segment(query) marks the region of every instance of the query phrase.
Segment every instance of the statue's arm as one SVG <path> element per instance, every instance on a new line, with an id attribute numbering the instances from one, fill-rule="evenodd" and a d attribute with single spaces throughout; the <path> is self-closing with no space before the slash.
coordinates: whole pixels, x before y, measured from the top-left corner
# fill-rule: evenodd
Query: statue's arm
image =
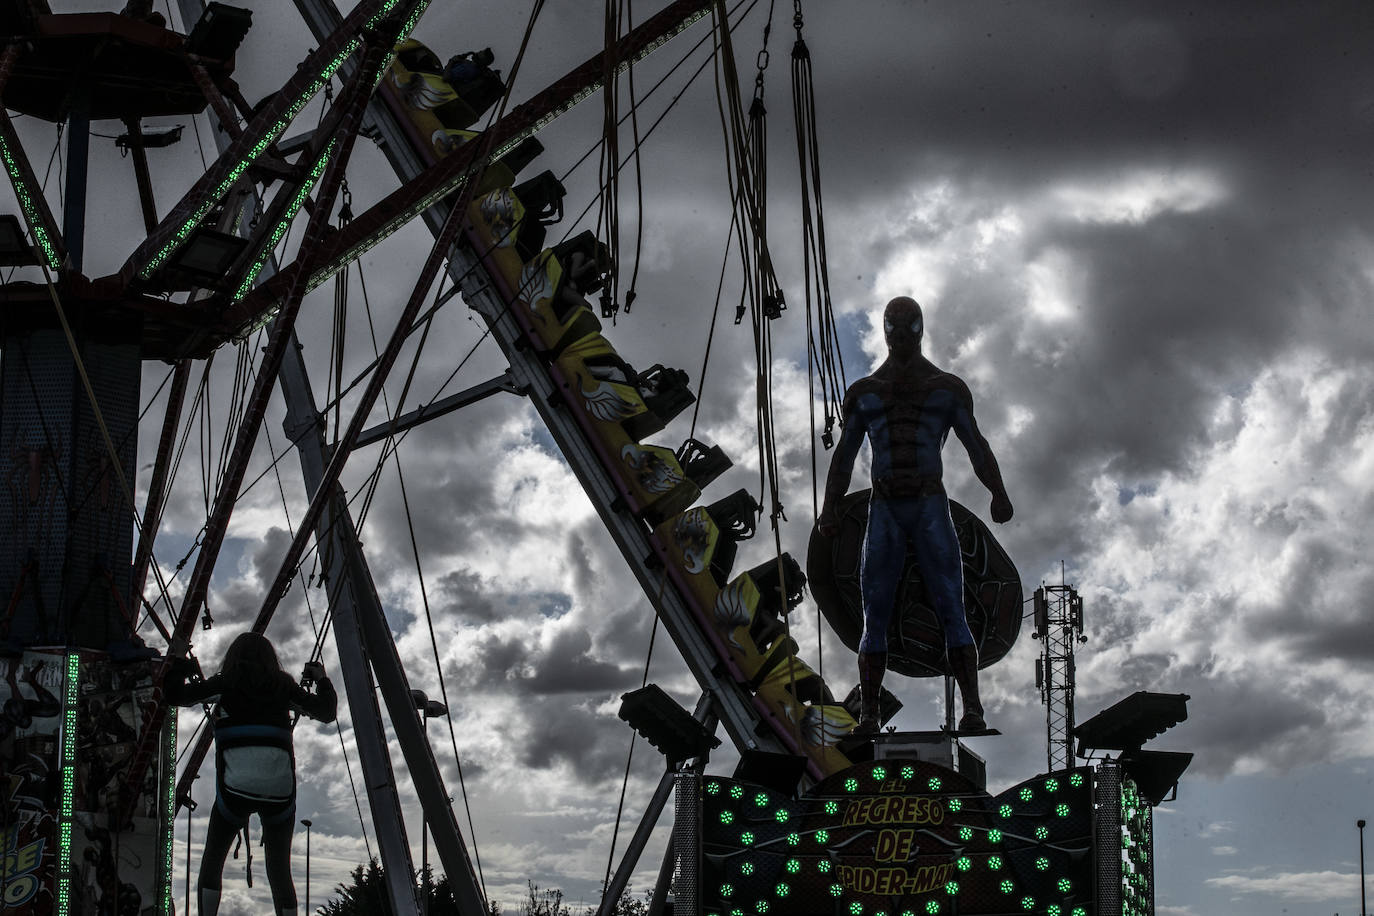
<path id="1" fill-rule="evenodd" d="M 828 472 L 822 508 L 818 521 L 822 533 L 833 536 L 837 522 L 835 514 L 839 503 L 849 489 L 853 468 L 865 434 L 865 429 L 855 410 L 855 399 L 852 389 L 844 397 L 841 416 L 841 434 L 834 451 Z"/>
<path id="2" fill-rule="evenodd" d="M 953 426 L 954 432 L 966 449 L 976 476 L 988 489 L 992 495 L 991 515 L 994 521 L 1000 523 L 1011 520 L 1013 508 L 1006 491 L 997 461 L 988 442 L 979 429 L 974 414 L 971 394 L 963 380 L 957 380 L 956 391 L 958 399 Z"/>

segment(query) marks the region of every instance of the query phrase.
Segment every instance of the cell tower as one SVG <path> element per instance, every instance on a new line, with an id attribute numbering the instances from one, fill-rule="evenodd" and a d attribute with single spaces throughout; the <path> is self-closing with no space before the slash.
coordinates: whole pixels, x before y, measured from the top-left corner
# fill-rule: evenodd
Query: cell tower
<path id="1" fill-rule="evenodd" d="M 1057 586 L 1043 585 L 1033 593 L 1034 625 L 1033 637 L 1044 642 L 1041 657 L 1036 660 L 1036 683 L 1047 710 L 1047 742 L 1048 772 L 1073 767 L 1075 758 L 1072 747 L 1074 724 L 1075 661 L 1074 654 L 1075 643 L 1088 641 L 1083 632 L 1083 603 L 1075 589 L 1063 582 L 1061 574 L 1061 584 Z"/>

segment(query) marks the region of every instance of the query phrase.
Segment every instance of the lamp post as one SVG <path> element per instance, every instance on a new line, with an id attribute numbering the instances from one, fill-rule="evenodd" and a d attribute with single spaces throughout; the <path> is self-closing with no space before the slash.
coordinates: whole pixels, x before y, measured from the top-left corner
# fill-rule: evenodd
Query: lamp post
<path id="1" fill-rule="evenodd" d="M 305 888 L 305 911 L 307 915 L 311 912 L 310 905 L 310 844 L 312 821 L 309 819 L 303 819 L 299 822 L 306 828 L 307 832 L 306 865 Z"/>
<path id="2" fill-rule="evenodd" d="M 1365 896 L 1365 873 L 1363 843 L 1363 831 L 1366 825 L 1365 819 L 1360 819 L 1356 821 L 1359 834 L 1360 863 L 1361 883 L 1361 916 L 1367 916 Z"/>
<path id="3" fill-rule="evenodd" d="M 428 733 L 428 722 L 431 718 L 447 715 L 448 711 L 446 705 L 439 701 L 429 699 L 423 691 L 412 688 L 411 693 L 417 711 L 422 714 L 426 740 Z M 421 916 L 428 916 L 428 906 L 430 887 L 430 879 L 427 856 L 427 816 L 422 810 L 422 876 L 421 899 Z"/>

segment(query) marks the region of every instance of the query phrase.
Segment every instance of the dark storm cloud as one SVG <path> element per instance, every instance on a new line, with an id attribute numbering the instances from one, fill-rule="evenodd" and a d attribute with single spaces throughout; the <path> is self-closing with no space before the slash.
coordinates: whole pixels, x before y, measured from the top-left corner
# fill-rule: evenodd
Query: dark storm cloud
<path id="1" fill-rule="evenodd" d="M 636 669 L 609 662 L 594 656 L 591 635 L 582 630 L 565 628 L 556 631 L 546 645 L 535 644 L 534 628 L 530 628 L 528 638 L 520 635 L 508 637 L 486 636 L 479 642 L 477 654 L 481 670 L 468 672 L 471 686 L 489 683 L 529 696 L 557 696 L 568 695 L 591 696 L 607 695 L 627 690 L 636 685 Z"/>
<path id="2" fill-rule="evenodd" d="M 465 567 L 442 575 L 437 582 L 438 595 L 442 602 L 437 608 L 440 618 L 452 616 L 470 623 L 488 623 L 500 619 L 504 611 L 487 591 L 479 574 Z"/>
<path id="3" fill-rule="evenodd" d="M 570 766 L 583 784 L 596 785 L 614 777 L 618 769 L 623 769 L 629 738 L 624 723 L 615 718 L 596 714 L 580 704 L 557 702 L 537 702 L 523 705 L 521 713 L 526 729 L 516 754 L 523 765 L 539 769 L 546 769 L 561 763 Z"/>
<path id="4" fill-rule="evenodd" d="M 1253 672 L 1257 676 L 1238 679 L 1181 680 L 1166 691 L 1191 694 L 1188 720 L 1151 743 L 1151 747 L 1188 749 L 1197 752 L 1191 770 L 1199 775 L 1219 777 L 1231 773 L 1244 758 L 1261 759 L 1282 769 L 1310 762 L 1312 749 L 1328 725 L 1326 716 L 1315 703 L 1261 672 Z"/>
<path id="5" fill-rule="evenodd" d="M 1304 168 L 1326 161 L 1358 162 L 1374 128 L 1374 87 L 1366 48 L 1374 23 L 1368 4 L 1341 2 L 1310 5 L 1170 2 L 1149 5 L 1084 6 L 1070 3 L 963 4 L 956 13 L 928 6 L 867 5 L 873 27 L 860 32 L 863 51 L 877 67 L 853 67 L 855 30 L 839 29 L 808 36 L 818 75 L 819 101 L 829 136 L 862 138 L 865 169 L 830 169 L 826 186 L 858 190 L 889 177 L 932 167 L 1016 184 L 1057 172 L 1092 171 L 1107 157 L 1131 162 L 1164 152 L 1227 151 L 1234 157 Z M 834 8 L 812 12 L 812 24 L 843 13 Z M 875 69 L 897 78 L 874 80 Z"/>

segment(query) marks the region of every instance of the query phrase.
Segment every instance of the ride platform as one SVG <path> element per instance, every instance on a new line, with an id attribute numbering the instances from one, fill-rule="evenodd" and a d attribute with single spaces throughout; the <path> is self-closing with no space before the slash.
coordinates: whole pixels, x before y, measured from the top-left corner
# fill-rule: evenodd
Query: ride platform
<path id="1" fill-rule="evenodd" d="M 213 56 L 214 48 L 191 44 L 188 37 L 153 23 L 114 13 L 31 14 L 33 4 L 17 0 L 0 0 L 0 22 L 24 29 L 17 35 L 19 52 L 3 91 L 6 108 L 51 122 L 63 121 L 79 95 L 91 119 L 130 119 L 194 114 L 204 110 L 208 102 L 195 68 L 202 67 L 206 76 L 220 88 L 227 87 L 234 65 L 232 49 L 226 58 Z"/>

